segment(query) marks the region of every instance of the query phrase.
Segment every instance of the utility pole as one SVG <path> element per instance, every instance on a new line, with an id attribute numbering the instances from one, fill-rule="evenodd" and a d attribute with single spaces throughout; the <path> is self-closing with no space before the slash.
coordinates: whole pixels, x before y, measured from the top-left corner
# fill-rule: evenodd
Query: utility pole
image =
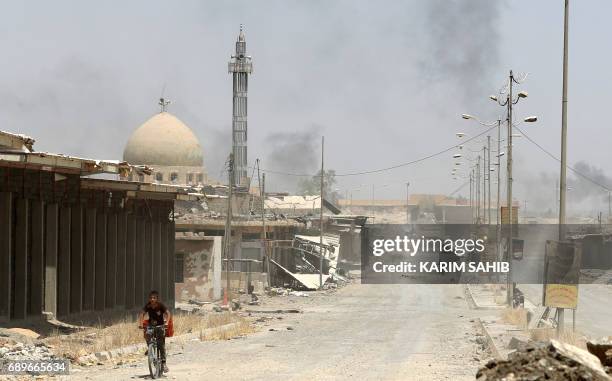
<path id="1" fill-rule="evenodd" d="M 490 226 L 491 222 L 491 180 L 490 176 L 491 170 L 491 155 L 490 136 L 487 136 L 487 142 L 488 147 L 487 150 L 488 154 L 488 158 L 487 160 L 488 164 L 486 170 L 487 177 L 488 181 L 488 208 L 487 206 L 488 214 L 488 223 Z"/>
<path id="2" fill-rule="evenodd" d="M 487 213 L 486 209 L 487 191 L 486 183 L 487 179 L 487 150 L 486 146 L 483 146 L 483 198 L 482 196 L 483 211 L 482 215 L 483 223 L 486 224 L 487 222 Z"/>
<path id="3" fill-rule="evenodd" d="M 565 241 L 566 205 L 567 180 L 566 177 L 567 155 L 567 114 L 568 92 L 568 39 L 569 17 L 569 0 L 565 0 L 564 19 L 564 39 L 563 62 L 562 118 L 561 139 L 561 157 L 560 180 L 559 223 L 559 241 Z M 564 309 L 558 309 L 558 323 L 557 328 L 558 334 L 564 330 Z"/>
<path id="4" fill-rule="evenodd" d="M 487 224 L 487 168 L 489 168 L 489 164 L 487 161 L 487 146 L 483 146 L 482 149 L 482 220 L 483 224 Z"/>
<path id="5" fill-rule="evenodd" d="M 375 184 L 372 184 L 371 200 L 372 208 L 374 207 L 374 198 L 375 192 L 374 194 L 375 190 Z"/>
<path id="6" fill-rule="evenodd" d="M 496 236 L 497 244 L 497 259 L 501 261 L 500 252 L 501 235 L 500 210 L 500 199 L 501 177 L 501 120 L 498 119 L 497 138 L 498 147 L 497 148 L 497 205 L 496 209 L 497 231 L 497 238 Z"/>
<path id="7" fill-rule="evenodd" d="M 513 222 L 512 213 L 513 209 L 512 196 L 512 183 L 513 179 L 512 174 L 512 117 L 513 95 L 512 91 L 514 79 L 512 71 L 510 69 L 509 80 L 509 91 L 507 97 L 507 120 L 508 124 L 507 133 L 507 198 L 508 220 L 507 258 L 509 265 L 507 284 L 507 302 L 509 306 L 512 306 L 514 292 L 512 278 L 513 245 Z"/>
<path id="8" fill-rule="evenodd" d="M 230 153 L 228 167 L 228 188 L 227 211 L 227 215 L 225 224 L 224 241 L 224 256 L 226 260 L 226 287 L 224 293 L 224 305 L 229 307 L 230 289 L 230 270 L 229 272 L 230 264 L 231 238 L 232 205 L 232 194 L 234 175 L 234 158 L 233 153 Z"/>
<path id="9" fill-rule="evenodd" d="M 406 223 L 409 224 L 410 222 L 410 217 L 409 200 L 409 187 L 410 183 L 408 182 L 406 182 Z"/>
<path id="10" fill-rule="evenodd" d="M 320 262 L 319 260 L 320 267 L 319 271 L 320 289 L 324 288 L 323 287 L 323 258 L 324 253 L 323 242 L 323 208 L 324 186 L 324 137 L 322 137 L 321 144 L 321 165 L 320 188 L 320 253 Z"/>
<path id="11" fill-rule="evenodd" d="M 563 83 L 562 106 L 562 117 L 561 140 L 561 160 L 559 194 L 559 240 L 561 241 L 565 240 L 565 232 L 564 225 L 566 221 L 566 204 L 565 206 L 567 188 L 566 177 L 567 153 L 567 105 L 568 99 L 567 95 L 568 77 L 568 29 L 569 7 L 569 0 L 565 0 L 564 29 L 564 41 L 563 64 Z"/>
<path id="12" fill-rule="evenodd" d="M 473 169 L 472 169 L 469 174 L 470 188 L 470 208 L 472 219 L 473 222 L 474 220 L 473 199 Z"/>
<path id="13" fill-rule="evenodd" d="M 481 158 L 479 155 L 478 158 L 476 169 L 476 197 L 477 215 L 477 219 L 476 217 L 477 224 L 480 224 L 480 217 L 481 219 L 480 210 L 480 199 L 481 201 L 480 192 L 480 162 Z"/>
<path id="14" fill-rule="evenodd" d="M 268 281 L 268 285 L 270 288 L 271 284 L 270 263 L 268 252 L 267 237 L 267 232 L 265 222 L 265 172 L 262 175 L 262 180 L 260 189 L 261 193 L 261 198 L 262 220 L 262 248 L 266 265 L 266 269 Z"/>
<path id="15" fill-rule="evenodd" d="M 610 220 L 612 217 L 612 192 L 608 191 L 608 219 Z"/>
<path id="16" fill-rule="evenodd" d="M 557 178 L 555 181 L 555 191 L 554 208 L 555 214 L 556 212 L 558 216 L 559 208 L 559 200 L 560 202 L 559 195 L 559 181 Z"/>

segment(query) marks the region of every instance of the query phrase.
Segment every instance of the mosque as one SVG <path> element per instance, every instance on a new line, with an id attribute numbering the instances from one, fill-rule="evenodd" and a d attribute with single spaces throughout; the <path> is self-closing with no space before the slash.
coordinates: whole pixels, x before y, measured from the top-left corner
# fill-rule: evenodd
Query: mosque
<path id="1" fill-rule="evenodd" d="M 151 175 L 135 175 L 131 174 L 125 179 L 132 181 L 198 186 L 206 184 L 208 180 L 206 170 L 204 166 L 203 151 L 198 139 L 190 128 L 178 118 L 166 110 L 169 102 L 162 97 L 159 102 L 161 109 L 159 113 L 153 116 L 134 131 L 126 144 L 123 155 L 123 160 L 134 165 L 144 165 L 153 169 Z"/>
<path id="2" fill-rule="evenodd" d="M 140 174 L 136 175 L 131 174 L 121 178 L 124 180 L 178 185 L 201 186 L 210 183 L 204 164 L 202 147 L 192 130 L 175 116 L 166 111 L 169 101 L 163 98 L 159 98 L 160 112 L 152 117 L 133 132 L 124 149 L 123 161 L 135 165 L 153 168 L 151 175 Z M 232 148 L 234 168 L 232 183 L 237 186 L 249 186 L 247 154 L 247 104 L 248 78 L 252 71 L 251 57 L 246 54 L 246 41 L 242 25 L 235 46 L 235 52 L 228 63 L 228 73 L 232 74 L 233 92 L 232 134 Z"/>

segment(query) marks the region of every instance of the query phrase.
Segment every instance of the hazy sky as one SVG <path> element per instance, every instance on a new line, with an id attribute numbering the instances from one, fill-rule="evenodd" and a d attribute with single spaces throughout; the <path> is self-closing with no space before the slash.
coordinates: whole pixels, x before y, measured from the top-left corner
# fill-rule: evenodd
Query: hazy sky
<path id="1" fill-rule="evenodd" d="M 386 167 L 425 156 L 457 143 L 456 131 L 472 135 L 482 128 L 459 117 L 466 112 L 491 121 L 505 111 L 486 98 L 502 86 L 510 69 L 530 76 L 517 90 L 527 90 L 530 97 L 516 106 L 515 118 L 537 114 L 539 123 L 524 126 L 532 138 L 558 156 L 560 141 L 563 1 L 420 0 L 408 1 L 95 1 L 3 2 L 0 23 L 2 54 L 0 77 L 0 129 L 29 134 L 37 139 L 36 149 L 97 158 L 120 158 L 130 133 L 158 110 L 157 101 L 163 89 L 173 103 L 168 109 L 192 128 L 204 146 L 205 164 L 211 177 L 220 178 L 224 160 L 231 148 L 231 79 L 226 66 L 241 23 L 245 24 L 248 53 L 253 56 L 254 69 L 249 88 L 249 162 L 261 157 L 265 169 L 314 174 L 319 164 L 320 135 L 326 135 L 326 166 L 342 173 Z M 612 174 L 610 122 L 606 115 L 612 96 L 612 35 L 607 17 L 612 11 L 612 2 L 605 0 L 572 1 L 570 27 L 569 162 L 607 182 Z M 411 192 L 450 193 L 463 182 L 451 180 L 452 152 L 431 160 L 376 175 L 339 178 L 340 193 L 353 189 L 354 198 L 371 198 L 371 184 L 377 183 L 376 198 L 404 198 L 406 180 L 411 182 Z M 553 206 L 555 181 L 560 166 L 524 139 L 517 139 L 514 146 L 516 197 L 542 210 Z M 575 182 L 568 198 L 573 206 L 607 211 L 606 193 L 583 182 Z M 291 189 L 296 179 L 269 173 L 268 184 L 275 189 Z"/>

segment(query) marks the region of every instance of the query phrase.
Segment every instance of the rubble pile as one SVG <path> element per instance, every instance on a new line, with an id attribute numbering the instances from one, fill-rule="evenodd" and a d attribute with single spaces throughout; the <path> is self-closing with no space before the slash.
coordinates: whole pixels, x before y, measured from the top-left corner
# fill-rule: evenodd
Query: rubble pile
<path id="1" fill-rule="evenodd" d="M 478 381 L 504 380 L 509 381 L 535 381 L 540 380 L 563 381 L 567 380 L 578 381 L 611 381 L 612 377 L 608 376 L 604 368 L 598 358 L 586 351 L 571 345 L 552 340 L 550 342 L 535 344 L 531 344 L 524 348 L 510 353 L 507 361 L 491 360 L 477 372 L 476 377 Z"/>
<path id="2" fill-rule="evenodd" d="M 0 360 L 50 360 L 57 359 L 48 346 L 35 338 L 12 332 L 3 328 L 0 332 Z"/>

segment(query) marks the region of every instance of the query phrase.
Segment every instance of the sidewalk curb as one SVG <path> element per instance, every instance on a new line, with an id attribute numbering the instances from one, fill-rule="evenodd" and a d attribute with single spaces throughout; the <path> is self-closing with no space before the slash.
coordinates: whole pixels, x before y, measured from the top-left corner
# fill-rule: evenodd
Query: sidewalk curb
<path id="1" fill-rule="evenodd" d="M 487 345 L 487 346 L 491 352 L 494 358 L 498 360 L 505 360 L 505 359 L 500 353 L 498 349 L 486 328 L 481 318 L 477 318 L 478 323 L 481 330 L 485 338 Z"/>
<path id="2" fill-rule="evenodd" d="M 483 306 L 479 304 L 478 303 L 474 297 L 471 290 L 470 286 L 466 284 L 465 287 L 465 292 L 470 308 L 478 310 L 501 310 L 505 308 L 505 306 Z"/>
<path id="3" fill-rule="evenodd" d="M 75 363 L 79 364 L 92 362 L 105 361 L 112 359 L 117 359 L 123 356 L 145 350 L 147 347 L 145 343 L 140 343 L 106 351 L 97 352 L 82 356 L 76 359 Z M 169 344 L 181 340 L 199 339 L 200 337 L 215 333 L 227 331 L 238 326 L 238 323 L 232 323 L 216 327 L 208 328 L 198 332 L 194 332 L 172 337 L 166 339 L 166 343 Z"/>

